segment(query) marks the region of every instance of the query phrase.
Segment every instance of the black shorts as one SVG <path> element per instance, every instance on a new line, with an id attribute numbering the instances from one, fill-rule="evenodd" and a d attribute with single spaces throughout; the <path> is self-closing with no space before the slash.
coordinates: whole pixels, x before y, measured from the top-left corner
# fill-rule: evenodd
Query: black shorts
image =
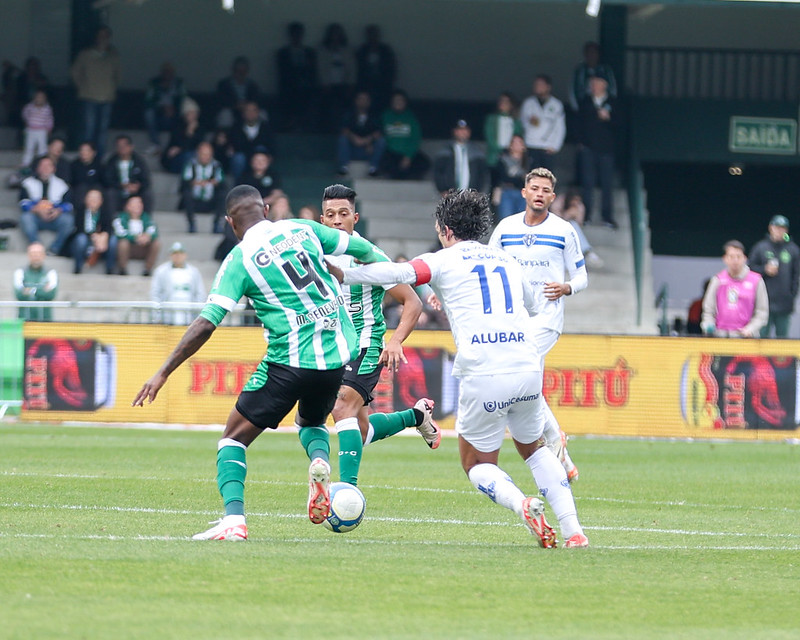
<path id="1" fill-rule="evenodd" d="M 373 399 L 372 392 L 377 384 L 384 366 L 383 364 L 378 364 L 378 359 L 382 350 L 375 347 L 370 347 L 361 350 L 356 358 L 345 366 L 345 372 L 341 384 L 352 388 L 360 394 L 364 401 L 364 405 L 368 405 Z"/>
<path id="2" fill-rule="evenodd" d="M 317 370 L 296 368 L 274 363 L 266 363 L 267 375 L 267 382 L 259 389 L 241 392 L 235 406 L 240 414 L 260 429 L 277 428 L 282 420 L 298 402 L 298 415 L 310 426 L 323 425 L 333 408 L 342 379 L 344 367 L 331 370 Z"/>

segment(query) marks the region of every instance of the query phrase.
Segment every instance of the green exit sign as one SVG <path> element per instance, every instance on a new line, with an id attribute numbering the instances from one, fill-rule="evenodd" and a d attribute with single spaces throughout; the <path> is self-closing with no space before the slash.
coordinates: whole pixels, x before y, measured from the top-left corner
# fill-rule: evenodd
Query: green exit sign
<path id="1" fill-rule="evenodd" d="M 729 150 L 733 152 L 787 155 L 794 155 L 797 151 L 797 121 L 793 119 L 746 117 L 731 116 L 730 124 Z"/>

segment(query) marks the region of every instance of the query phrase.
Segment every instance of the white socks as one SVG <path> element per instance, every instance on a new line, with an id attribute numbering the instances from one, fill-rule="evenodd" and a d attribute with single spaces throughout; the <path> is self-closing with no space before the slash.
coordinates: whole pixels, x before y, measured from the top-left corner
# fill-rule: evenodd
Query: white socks
<path id="1" fill-rule="evenodd" d="M 546 446 L 540 448 L 525 461 L 530 468 L 537 486 L 549 504 L 559 522 L 563 538 L 567 540 L 575 534 L 582 532 L 578 519 L 574 500 L 564 468 L 553 452 Z"/>
<path id="2" fill-rule="evenodd" d="M 468 474 L 469 479 L 476 488 L 498 504 L 513 511 L 522 517 L 522 503 L 525 496 L 508 475 L 496 465 L 488 463 L 482 463 L 471 468 Z"/>

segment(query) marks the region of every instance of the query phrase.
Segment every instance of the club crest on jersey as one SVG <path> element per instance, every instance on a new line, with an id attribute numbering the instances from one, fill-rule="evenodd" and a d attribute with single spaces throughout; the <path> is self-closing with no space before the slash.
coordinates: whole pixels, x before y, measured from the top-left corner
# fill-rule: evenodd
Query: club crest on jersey
<path id="1" fill-rule="evenodd" d="M 254 258 L 255 263 L 260 267 L 266 267 L 271 263 L 271 259 L 267 252 L 263 251 L 259 251 Z"/>
<path id="2" fill-rule="evenodd" d="M 535 244 L 537 238 L 537 234 L 527 234 L 523 236 L 523 243 L 527 246 L 529 247 Z"/>

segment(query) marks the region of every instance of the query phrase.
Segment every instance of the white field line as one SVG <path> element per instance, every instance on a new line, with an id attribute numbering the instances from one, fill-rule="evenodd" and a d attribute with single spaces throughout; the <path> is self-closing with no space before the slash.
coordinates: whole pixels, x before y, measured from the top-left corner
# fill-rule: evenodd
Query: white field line
<path id="1" fill-rule="evenodd" d="M 217 483 L 213 477 L 193 478 L 187 477 L 175 478 L 164 476 L 129 476 L 98 474 L 71 474 L 7 471 L 0 471 L 0 477 L 31 477 L 123 481 L 191 482 L 204 483 Z M 707 504 L 682 501 L 631 500 L 599 496 L 588 496 L 574 495 L 576 502 L 602 502 L 627 505 L 681 507 L 697 509 L 743 509 L 742 505 L 737 503 L 725 504 Z M 358 484 L 363 489 L 467 495 L 473 496 L 478 495 L 473 489 L 453 489 L 411 486 Z M 296 482 L 248 479 L 247 485 L 287 486 L 306 487 L 306 482 Z M 800 513 L 800 509 L 794 509 L 786 507 L 767 507 L 756 505 L 746 505 L 746 511 L 786 513 Z"/>
<path id="2" fill-rule="evenodd" d="M 213 518 L 219 514 L 215 511 L 197 510 L 159 509 L 155 508 L 66 504 L 40 504 L 16 502 L 0 503 L 0 508 L 39 510 L 104 512 L 173 515 L 193 515 Z M 586 531 L 607 531 L 686 536 L 780 539 L 800 539 L 800 534 L 786 533 L 698 531 L 693 530 L 619 526 L 585 526 Z M 463 526 L 517 526 L 522 524 L 506 521 L 472 521 L 456 519 L 428 518 L 411 518 L 376 516 L 369 516 L 372 521 L 402 524 L 429 524 Z M 248 518 L 306 519 L 306 514 L 274 512 L 248 512 Z"/>
<path id="3" fill-rule="evenodd" d="M 468 547 L 520 549 L 521 545 L 516 542 L 493 542 L 438 540 L 397 540 L 371 539 L 352 536 L 338 538 L 343 543 L 350 545 L 412 546 L 416 547 L 423 546 Z M 781 546 L 777 547 L 752 545 L 744 546 L 730 546 L 722 545 L 693 547 L 684 545 L 656 545 L 591 545 L 595 549 L 633 551 L 663 550 L 668 551 L 678 550 L 695 551 L 755 551 L 774 552 L 778 551 L 795 552 L 800 551 L 800 546 Z M 193 542 L 190 537 L 162 536 L 75 535 L 35 534 L 8 534 L 0 533 L 0 539 L 66 540 L 135 542 L 140 541 Z M 249 540 L 249 544 L 303 544 L 320 545 L 320 538 L 299 538 L 258 537 Z M 586 553 L 590 550 L 580 550 L 576 553 Z M 534 544 L 530 546 L 538 549 Z"/>

